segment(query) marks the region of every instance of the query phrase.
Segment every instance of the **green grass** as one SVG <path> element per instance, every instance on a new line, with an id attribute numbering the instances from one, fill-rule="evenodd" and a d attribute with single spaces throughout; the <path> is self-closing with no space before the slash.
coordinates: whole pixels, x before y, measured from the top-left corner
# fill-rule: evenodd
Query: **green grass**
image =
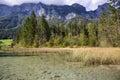
<path id="1" fill-rule="evenodd" d="M 2 41 L 2 48 L 9 48 L 12 42 L 12 39 L 4 39 L 0 40 L 1 43 Z"/>

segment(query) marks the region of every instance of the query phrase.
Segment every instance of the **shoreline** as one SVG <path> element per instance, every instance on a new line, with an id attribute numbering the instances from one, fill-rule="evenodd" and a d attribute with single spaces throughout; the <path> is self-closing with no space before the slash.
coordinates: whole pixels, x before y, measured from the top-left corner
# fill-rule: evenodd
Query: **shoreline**
<path id="1" fill-rule="evenodd" d="M 100 54 L 104 53 L 102 54 L 107 53 L 115 53 L 120 54 L 120 48 L 115 48 L 109 47 L 109 48 L 95 47 L 82 47 L 84 48 L 80 47 L 82 48 L 9 48 L 0 50 L 0 57 L 2 53 L 3 54 L 8 54 L 9 57 L 9 54 L 15 55 L 15 54 L 19 55 L 21 53 L 25 53 L 29 56 L 28 52 L 29 53 L 31 53 L 30 56 L 32 56 L 31 54 L 33 53 L 33 57 L 35 53 L 40 53 L 38 54 L 43 53 L 70 53 L 77 52 L 77 51 L 81 53 L 81 52 L 85 53 L 91 51 L 89 52 L 96 53 L 102 53 Z"/>
<path id="2" fill-rule="evenodd" d="M 63 58 L 65 61 L 70 62 L 82 62 L 85 66 L 94 65 L 120 65 L 120 48 L 13 48 L 9 49 L 5 49 L 0 51 L 0 57 L 8 57 L 23 56 L 46 56 L 51 58 L 54 57 L 59 58 Z"/>

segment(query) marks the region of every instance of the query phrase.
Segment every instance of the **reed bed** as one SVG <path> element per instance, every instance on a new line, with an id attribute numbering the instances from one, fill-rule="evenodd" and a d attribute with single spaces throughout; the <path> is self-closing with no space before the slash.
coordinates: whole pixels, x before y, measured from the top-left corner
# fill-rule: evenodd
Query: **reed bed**
<path id="1" fill-rule="evenodd" d="M 0 51 L 0 56 L 39 56 L 45 54 L 43 55 L 50 54 L 51 54 L 51 55 L 55 53 L 55 54 L 64 55 L 68 54 L 72 51 L 71 50 L 63 48 L 12 48 L 10 49 L 5 49 Z"/>
<path id="2" fill-rule="evenodd" d="M 68 62 L 80 62 L 84 65 L 111 65 L 109 64 L 116 65 L 120 65 L 120 48 L 14 48 L 12 49 L 1 50 L 0 52 L 0 56 L 42 56 L 40 55 L 48 56 L 49 53 L 49 56 L 55 56 L 55 57 L 63 59 L 64 56 L 64 60 L 66 60 Z"/>
<path id="3" fill-rule="evenodd" d="M 69 62 L 81 62 L 85 65 L 107 65 L 111 64 L 115 65 L 116 64 L 120 65 L 120 48 L 80 48 L 78 49 L 73 49 L 73 52 L 68 59 Z"/>

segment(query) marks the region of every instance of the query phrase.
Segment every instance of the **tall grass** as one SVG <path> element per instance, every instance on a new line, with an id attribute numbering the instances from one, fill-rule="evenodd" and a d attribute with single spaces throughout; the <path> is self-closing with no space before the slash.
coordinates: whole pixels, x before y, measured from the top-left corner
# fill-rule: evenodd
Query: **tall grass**
<path id="1" fill-rule="evenodd" d="M 43 56 L 49 55 L 56 56 L 58 59 L 58 57 L 62 59 L 64 58 L 65 61 L 70 62 L 78 62 L 82 63 L 82 64 L 87 66 L 88 65 L 107 65 L 111 64 L 114 65 L 118 65 L 116 64 L 120 65 L 120 48 L 14 48 L 16 49 L 12 48 L 14 49 L 8 49 L 1 51 L 0 52 L 0 56 L 38 56 L 45 55 Z"/>
<path id="2" fill-rule="evenodd" d="M 0 52 L 0 56 L 38 56 L 45 55 L 46 56 L 48 54 L 52 55 L 55 54 L 56 55 L 60 55 L 57 57 L 61 57 L 61 54 L 63 56 L 68 55 L 71 51 L 67 49 L 59 48 L 11 48 L 7 49 L 2 49 Z M 53 54 L 52 54 L 52 53 L 53 53 Z"/>
<path id="3" fill-rule="evenodd" d="M 73 62 L 81 62 L 85 65 L 103 65 L 116 64 L 120 64 L 120 49 L 118 48 L 82 48 L 78 49 L 73 49 L 73 53 L 71 55 L 68 59 L 68 61 Z"/>

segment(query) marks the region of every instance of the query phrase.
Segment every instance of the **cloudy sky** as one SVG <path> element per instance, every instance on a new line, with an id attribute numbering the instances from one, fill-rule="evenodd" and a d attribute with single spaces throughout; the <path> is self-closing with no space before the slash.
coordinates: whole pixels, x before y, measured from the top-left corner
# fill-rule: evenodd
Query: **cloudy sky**
<path id="1" fill-rule="evenodd" d="M 61 5 L 70 5 L 74 3 L 78 3 L 84 6 L 84 8 L 85 6 L 87 10 L 95 10 L 98 6 L 99 5 L 106 3 L 108 0 L 0 0 L 0 4 L 3 4 L 12 5 L 10 6 L 14 5 L 18 5 L 24 3 L 36 3 L 41 2 L 46 4 L 50 4 Z"/>

